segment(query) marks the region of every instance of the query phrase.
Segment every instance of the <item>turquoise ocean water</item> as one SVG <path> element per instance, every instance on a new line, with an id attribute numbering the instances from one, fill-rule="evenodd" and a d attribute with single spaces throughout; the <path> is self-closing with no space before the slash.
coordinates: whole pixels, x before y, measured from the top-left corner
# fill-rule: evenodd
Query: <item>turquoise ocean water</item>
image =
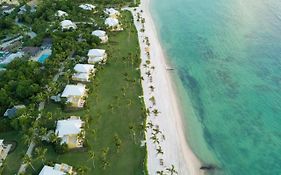
<path id="1" fill-rule="evenodd" d="M 192 148 L 203 162 L 216 164 L 220 169 L 211 174 L 242 175 L 281 175 L 281 0 L 151 0 L 151 11 L 157 27 L 161 41 L 171 63 L 177 70 L 175 77 L 185 113 L 187 138 Z"/>

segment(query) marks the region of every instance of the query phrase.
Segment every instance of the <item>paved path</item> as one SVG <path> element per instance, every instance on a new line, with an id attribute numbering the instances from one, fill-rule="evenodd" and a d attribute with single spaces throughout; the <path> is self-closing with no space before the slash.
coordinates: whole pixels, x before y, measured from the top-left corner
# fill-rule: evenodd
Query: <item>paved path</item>
<path id="1" fill-rule="evenodd" d="M 33 151 L 35 146 L 36 146 L 34 142 L 32 140 L 31 142 L 26 153 L 27 156 L 31 157 Z M 28 164 L 22 163 L 19 169 L 17 174 L 20 175 L 20 174 L 24 174 L 26 171 L 27 166 L 28 168 Z M 54 82 L 56 82 L 64 69 L 64 64 L 62 64 L 57 74 L 56 74 L 52 80 Z M 45 106 L 45 102 L 40 102 L 38 108 L 38 110 L 39 112 L 43 110 Z M 35 119 L 38 120 L 41 118 L 41 113 L 39 113 L 37 118 Z"/>

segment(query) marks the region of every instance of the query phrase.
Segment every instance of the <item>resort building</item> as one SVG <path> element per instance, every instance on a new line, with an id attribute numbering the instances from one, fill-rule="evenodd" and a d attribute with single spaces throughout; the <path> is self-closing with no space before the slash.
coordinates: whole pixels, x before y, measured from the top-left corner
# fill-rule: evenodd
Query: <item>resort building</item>
<path id="1" fill-rule="evenodd" d="M 55 164 L 55 166 L 53 167 L 45 165 L 40 172 L 39 175 L 65 175 L 67 174 L 72 175 L 77 174 L 73 171 L 73 167 L 66 164 L 62 164 L 64 163 L 60 164 Z"/>
<path id="2" fill-rule="evenodd" d="M 4 144 L 4 140 L 2 139 L 0 139 L 0 167 L 2 166 L 3 162 L 6 158 L 8 154 L 9 150 L 10 150 L 12 145 L 10 144 L 6 145 Z"/>
<path id="3" fill-rule="evenodd" d="M 92 35 L 99 37 L 99 38 L 101 41 L 101 43 L 106 43 L 108 41 L 108 37 L 105 31 L 101 30 L 96 30 L 92 32 Z"/>
<path id="4" fill-rule="evenodd" d="M 108 15 L 110 16 L 108 17 L 117 18 L 120 16 L 120 12 L 116 10 L 113 8 L 106 8 L 104 12 Z"/>
<path id="5" fill-rule="evenodd" d="M 74 69 L 76 73 L 73 74 L 72 79 L 76 81 L 89 82 L 90 80 L 90 76 L 93 75 L 94 75 L 95 71 L 94 65 L 88 64 L 76 64 L 74 68 Z"/>
<path id="6" fill-rule="evenodd" d="M 88 63 L 90 64 L 101 63 L 105 63 L 107 58 L 107 54 L 106 54 L 105 50 L 101 49 L 93 49 L 89 50 L 89 51 L 87 55 L 88 57 Z"/>
<path id="7" fill-rule="evenodd" d="M 73 29 L 77 29 L 77 27 L 75 23 L 74 23 L 70 20 L 64 20 L 60 23 L 63 30 L 67 29 L 65 30 Z"/>
<path id="8" fill-rule="evenodd" d="M 24 53 L 23 55 L 23 52 L 16 52 L 18 53 L 13 53 L 8 55 L 4 58 L 2 59 L 4 60 L 0 60 L 0 64 L 5 65 L 9 64 L 11 62 L 17 58 L 19 58 L 23 57 Z"/>
<path id="9" fill-rule="evenodd" d="M 119 23 L 119 20 L 115 18 L 110 17 L 105 20 L 105 25 L 113 31 L 118 31 L 122 30 L 122 29 Z"/>
<path id="10" fill-rule="evenodd" d="M 25 108 L 25 105 L 19 105 L 15 106 L 12 108 L 7 109 L 5 113 L 4 112 L 4 117 L 12 118 L 16 116 L 18 111 Z"/>
<path id="11" fill-rule="evenodd" d="M 26 13 L 27 12 L 26 5 L 24 5 L 20 7 L 18 13 L 19 14 L 21 15 Z"/>
<path id="12" fill-rule="evenodd" d="M 2 12 L 2 14 L 10 14 L 15 10 L 14 6 L 10 5 L 3 5 L 1 10 Z"/>
<path id="13" fill-rule="evenodd" d="M 61 140 L 61 144 L 65 143 L 66 144 L 67 144 L 69 148 L 78 148 L 83 147 L 84 131 L 82 127 L 83 127 L 84 123 L 80 118 L 80 117 L 73 116 L 68 119 L 62 120 L 57 121 L 56 131 L 55 132 Z"/>
<path id="14" fill-rule="evenodd" d="M 82 84 L 78 83 L 80 84 L 74 85 L 67 85 L 64 90 L 61 96 L 63 98 L 67 98 L 67 99 L 66 103 L 71 105 L 71 107 L 83 108 L 82 107 L 84 106 L 86 93 L 87 93 L 86 89 L 86 85 Z"/>
<path id="15" fill-rule="evenodd" d="M 68 15 L 69 14 L 64 11 L 60 10 L 58 10 L 55 15 L 55 16 L 60 17 L 67 17 Z"/>
<path id="16" fill-rule="evenodd" d="M 93 10 L 96 8 L 94 5 L 90 4 L 80 4 L 82 5 L 78 6 L 84 10 L 92 11 Z"/>
<path id="17" fill-rule="evenodd" d="M 25 55 L 33 57 L 37 55 L 40 51 L 41 50 L 40 47 L 26 47 L 22 48 L 22 50 L 24 54 Z"/>
<path id="18" fill-rule="evenodd" d="M 8 4 L 19 5 L 19 4 L 18 0 L 0 0 L 0 5 L 4 4 Z"/>

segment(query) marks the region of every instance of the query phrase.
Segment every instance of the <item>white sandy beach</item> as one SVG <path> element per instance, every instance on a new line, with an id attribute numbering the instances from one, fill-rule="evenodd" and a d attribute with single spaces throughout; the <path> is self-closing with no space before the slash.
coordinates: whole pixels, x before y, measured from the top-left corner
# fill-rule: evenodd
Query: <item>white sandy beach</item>
<path id="1" fill-rule="evenodd" d="M 156 30 L 149 11 L 149 4 L 150 0 L 144 0 L 141 4 L 135 11 L 131 9 L 134 16 L 134 21 L 138 31 L 139 39 L 141 50 L 141 55 L 142 61 L 141 72 L 144 79 L 143 83 L 144 97 L 145 103 L 147 108 L 150 108 L 150 111 L 157 108 L 160 112 L 157 117 L 152 113 L 148 118 L 147 122 L 151 122 L 154 126 L 147 129 L 146 140 L 148 152 L 148 168 L 149 174 L 154 175 L 162 171 L 166 174 L 169 174 L 166 168 L 171 168 L 173 164 L 179 175 L 192 175 L 205 174 L 200 169 L 201 164 L 186 142 L 182 120 L 182 114 L 177 99 L 176 93 L 173 87 L 173 83 L 171 79 L 170 72 L 167 68 L 165 56 L 158 39 Z M 154 69 L 147 68 L 143 66 L 148 58 L 145 49 L 147 46 L 150 52 L 151 63 L 150 66 L 154 66 L 156 68 Z M 136 20 L 138 12 L 145 20 L 144 26 L 145 28 L 145 32 L 141 32 L 142 24 Z M 155 143 L 152 138 L 153 134 L 159 138 L 159 143 Z M 148 37 L 150 43 L 149 48 L 144 42 L 145 37 Z M 160 146 L 164 153 L 158 155 L 156 149 Z M 156 105 L 153 105 L 150 99 L 153 95 L 155 97 Z M 146 73 L 149 69 L 151 71 L 152 82 Z M 155 130 L 152 130 L 159 126 L 160 133 L 156 134 Z M 150 87 L 152 84 L 156 89 L 152 92 Z M 163 165 L 160 164 L 160 159 L 163 159 Z M 163 139 L 162 133 L 165 137 L 165 139 Z"/>

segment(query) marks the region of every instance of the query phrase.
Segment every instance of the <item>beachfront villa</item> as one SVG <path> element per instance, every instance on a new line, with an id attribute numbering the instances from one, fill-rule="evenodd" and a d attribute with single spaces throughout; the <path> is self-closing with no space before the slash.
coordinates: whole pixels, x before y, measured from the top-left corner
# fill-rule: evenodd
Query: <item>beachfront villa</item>
<path id="1" fill-rule="evenodd" d="M 84 10 L 91 11 L 95 9 L 96 7 L 94 5 L 90 4 L 82 4 L 78 6 Z"/>
<path id="2" fill-rule="evenodd" d="M 60 17 L 67 17 L 68 15 L 69 14 L 64 11 L 60 10 L 58 10 L 55 15 L 55 16 Z"/>
<path id="3" fill-rule="evenodd" d="M 72 116 L 68 119 L 62 120 L 58 120 L 57 123 L 56 130 L 55 132 L 61 140 L 61 144 L 65 143 L 66 144 L 67 144 L 69 148 L 79 148 L 83 147 L 84 131 L 82 127 L 83 127 L 84 123 L 80 118 L 81 117 Z"/>
<path id="4" fill-rule="evenodd" d="M 80 108 L 82 108 L 84 106 L 85 100 L 86 99 L 84 99 L 87 93 L 86 89 L 86 85 L 78 83 L 77 85 L 67 85 L 64 90 L 61 96 L 63 98 L 67 98 L 67 99 L 66 103 L 71 105 L 71 107 Z"/>
<path id="5" fill-rule="evenodd" d="M 101 43 L 106 43 L 108 41 L 108 37 L 105 31 L 101 30 L 96 30 L 91 33 L 91 34 L 95 36 L 99 37 L 99 38 L 101 41 Z"/>
<path id="6" fill-rule="evenodd" d="M 60 23 L 63 30 L 76 29 L 77 29 L 77 27 L 75 23 L 74 23 L 70 20 L 64 20 Z"/>
<path id="7" fill-rule="evenodd" d="M 2 139 L 0 139 L 0 167 L 2 166 L 3 162 L 6 158 L 8 154 L 9 150 L 10 150 L 12 145 L 11 144 L 7 145 L 4 144 L 4 140 Z"/>
<path id="8" fill-rule="evenodd" d="M 120 12 L 116 10 L 113 8 L 106 8 L 104 12 L 108 15 L 110 16 L 108 17 L 114 18 L 118 18 L 120 16 Z"/>
<path id="9" fill-rule="evenodd" d="M 105 23 L 106 26 L 110 29 L 112 30 L 110 31 L 118 31 L 122 30 L 122 29 L 119 23 L 119 20 L 115 18 L 109 17 L 110 18 L 106 18 Z"/>
<path id="10" fill-rule="evenodd" d="M 87 55 L 88 57 L 88 63 L 90 64 L 101 63 L 105 63 L 107 58 L 107 54 L 106 54 L 105 50 L 101 49 L 92 49 L 90 50 L 89 50 Z"/>
<path id="11" fill-rule="evenodd" d="M 7 117 L 11 119 L 12 118 L 16 116 L 18 111 L 22 109 L 25 109 L 26 108 L 25 105 L 17 105 L 13 107 L 6 110 L 5 114 L 4 112 L 4 117 Z"/>
<path id="12" fill-rule="evenodd" d="M 77 174 L 73 171 L 73 167 L 63 163 L 61 164 L 55 164 L 55 166 L 53 167 L 45 165 L 40 172 L 39 175 L 64 175 L 68 174 L 70 175 Z"/>
<path id="13" fill-rule="evenodd" d="M 93 75 L 94 75 L 95 71 L 94 65 L 88 64 L 76 64 L 74 68 L 75 72 L 72 77 L 73 80 L 78 81 L 86 82 L 90 82 L 90 76 Z"/>

